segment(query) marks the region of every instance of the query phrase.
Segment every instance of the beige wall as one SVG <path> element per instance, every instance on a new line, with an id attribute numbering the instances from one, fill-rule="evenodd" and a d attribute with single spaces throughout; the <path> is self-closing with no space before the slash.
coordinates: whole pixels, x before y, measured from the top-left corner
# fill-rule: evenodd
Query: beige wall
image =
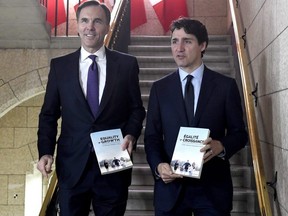
<path id="1" fill-rule="evenodd" d="M 33 165 L 37 160 L 36 138 L 37 128 L 37 121 L 39 110 L 43 100 L 43 96 L 36 96 L 27 101 L 22 103 L 10 111 L 0 119 L 0 160 L 1 158 L 0 168 L 0 216 L 19 216 L 24 215 L 25 193 L 26 181 L 25 183 L 26 174 L 33 174 Z"/>
<path id="2" fill-rule="evenodd" d="M 20 49 L 0 49 L 0 161 L 0 216 L 24 216 L 25 196 L 26 180 L 27 174 L 33 174 L 35 165 L 38 159 L 36 144 L 37 136 L 38 115 L 43 101 L 43 95 L 46 86 L 50 60 L 51 58 L 73 51 L 69 49 L 52 49 L 48 50 L 42 49 L 35 50 L 31 49 L 24 50 Z M 47 185 L 47 179 L 44 179 L 43 185 Z"/>
<path id="3" fill-rule="evenodd" d="M 8 112 L 12 108 L 16 106 L 29 98 L 34 96 L 44 91 L 46 86 L 48 71 L 49 73 L 49 67 L 50 59 L 54 57 L 59 56 L 64 54 L 76 49 L 0 49 L 0 118 Z"/>
<path id="4" fill-rule="evenodd" d="M 287 110 L 288 104 L 288 23 L 287 15 L 288 9 L 288 4 L 287 0 L 260 0 L 256 1 L 246 0 L 240 0 L 240 9 L 243 21 L 243 25 L 247 30 L 247 41 L 250 59 L 252 86 L 258 82 L 258 106 L 255 108 L 261 145 L 267 181 L 273 181 L 275 172 L 278 172 L 278 180 L 276 185 L 278 197 L 278 202 L 275 202 L 271 199 L 271 202 L 275 216 L 280 216 L 288 215 L 288 190 L 287 186 L 288 166 L 288 114 Z M 273 198 L 271 189 L 271 196 Z"/>

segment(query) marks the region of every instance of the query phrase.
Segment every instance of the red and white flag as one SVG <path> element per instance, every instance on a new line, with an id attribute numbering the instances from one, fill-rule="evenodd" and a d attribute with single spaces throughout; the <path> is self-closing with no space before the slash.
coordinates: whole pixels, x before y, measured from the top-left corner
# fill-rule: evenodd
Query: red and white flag
<path id="1" fill-rule="evenodd" d="M 149 0 L 154 9 L 159 20 L 165 32 L 167 32 L 172 21 L 182 16 L 183 17 L 187 17 L 188 15 L 186 3 L 186 0 Z"/>
<path id="2" fill-rule="evenodd" d="M 81 4 L 86 1 L 88 0 L 70 0 L 70 1 L 74 6 L 74 8 L 75 12 L 76 12 L 80 4 Z M 101 3 L 105 3 L 106 5 L 110 10 L 111 12 L 114 5 L 113 1 L 111 0 L 97 0 Z"/>
<path id="3" fill-rule="evenodd" d="M 88 0 L 81 0 L 79 3 L 79 0 L 72 0 L 72 4 L 74 5 L 74 10 L 76 14 L 77 8 L 78 10 L 79 5 Z"/>
<path id="4" fill-rule="evenodd" d="M 144 0 L 131 0 L 131 17 L 130 22 L 131 30 L 147 22 L 146 13 L 144 4 Z M 108 8 L 112 11 L 114 4 L 114 0 L 98 0 L 98 1 L 106 4 Z M 79 4 L 79 0 L 70 0 L 70 4 L 71 2 L 74 7 L 75 13 L 77 10 L 79 5 L 87 0 L 80 0 L 80 4 Z"/>
<path id="5" fill-rule="evenodd" d="M 51 25 L 52 29 L 53 28 L 57 25 L 59 25 L 66 22 L 66 12 L 64 2 L 64 0 L 57 0 L 59 1 L 53 0 L 48 0 L 47 3 L 47 20 Z M 58 2 L 58 3 L 57 7 L 56 6 L 56 2 Z M 59 10 L 56 13 L 56 8 Z M 56 19 L 57 17 L 57 21 Z"/>
<path id="6" fill-rule="evenodd" d="M 146 13 L 144 4 L 144 0 L 131 0 L 131 6 L 130 22 L 130 26 L 131 30 L 132 30 L 141 25 L 146 23 L 147 21 Z"/>

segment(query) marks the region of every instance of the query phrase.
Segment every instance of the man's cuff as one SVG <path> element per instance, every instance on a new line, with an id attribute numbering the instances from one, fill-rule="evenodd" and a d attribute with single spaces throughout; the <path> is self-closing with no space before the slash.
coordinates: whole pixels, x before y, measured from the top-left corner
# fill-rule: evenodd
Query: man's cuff
<path id="1" fill-rule="evenodd" d="M 224 149 L 221 153 L 220 152 L 217 156 L 224 160 L 225 159 L 226 151 L 224 147 Z"/>
<path id="2" fill-rule="evenodd" d="M 156 180 L 161 179 L 161 177 L 157 169 L 157 167 L 156 167 L 154 172 L 155 176 L 155 178 L 158 179 Z"/>

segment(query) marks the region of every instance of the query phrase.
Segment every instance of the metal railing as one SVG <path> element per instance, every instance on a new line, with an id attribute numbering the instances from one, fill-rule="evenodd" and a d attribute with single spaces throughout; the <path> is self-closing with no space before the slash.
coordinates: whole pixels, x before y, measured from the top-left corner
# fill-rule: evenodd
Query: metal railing
<path id="1" fill-rule="evenodd" d="M 115 4 L 111 14 L 110 29 L 106 37 L 104 42 L 105 46 L 109 47 L 109 48 L 113 49 L 113 47 L 116 43 L 117 41 L 118 35 L 120 32 L 119 28 L 121 27 L 125 15 L 125 13 L 127 17 L 127 7 L 129 7 L 129 0 L 117 0 Z M 52 198 L 55 196 L 56 190 L 58 187 L 58 181 L 57 176 L 55 170 L 51 175 L 50 179 L 45 197 L 40 211 L 39 216 L 48 216 L 47 211 L 48 207 L 51 203 Z"/>
<path id="2" fill-rule="evenodd" d="M 123 48 L 117 49 L 117 41 L 119 41 L 119 38 L 124 38 L 122 37 L 128 38 L 124 46 L 128 49 L 128 43 L 130 43 L 130 24 L 129 19 L 130 21 L 130 7 L 129 0 L 119 0 L 115 1 L 111 15 L 110 28 L 110 30 L 106 36 L 105 41 L 105 45 L 110 48 L 112 49 L 123 50 Z M 124 33 L 121 32 L 121 28 L 123 30 L 125 29 Z"/>
<path id="3" fill-rule="evenodd" d="M 44 200 L 42 204 L 42 206 L 40 210 L 39 216 L 47 216 L 46 212 L 49 205 L 56 190 L 58 183 L 58 181 L 57 176 L 55 171 L 54 171 L 50 179 L 47 192 L 46 193 Z"/>
<path id="4" fill-rule="evenodd" d="M 247 120 L 249 136 L 250 143 L 252 154 L 253 165 L 256 183 L 258 199 L 259 204 L 260 212 L 262 216 L 272 216 L 272 213 L 267 189 L 267 185 L 265 176 L 263 163 L 259 139 L 257 126 L 255 114 L 253 97 L 251 88 L 250 83 L 249 75 L 248 56 L 244 48 L 244 42 L 238 32 L 244 32 L 242 28 L 241 21 L 238 4 L 238 1 L 229 0 L 229 4 L 231 12 L 233 27 L 235 36 L 237 52 L 239 63 L 242 82 L 244 98 Z"/>

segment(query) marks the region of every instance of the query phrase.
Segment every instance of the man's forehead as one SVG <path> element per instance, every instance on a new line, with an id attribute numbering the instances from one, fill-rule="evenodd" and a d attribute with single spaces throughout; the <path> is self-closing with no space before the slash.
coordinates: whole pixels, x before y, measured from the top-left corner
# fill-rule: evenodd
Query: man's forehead
<path id="1" fill-rule="evenodd" d="M 183 30 L 179 29 L 175 29 L 172 34 L 171 38 L 174 39 L 180 38 L 183 39 L 193 39 L 196 37 L 192 34 L 189 34 L 187 33 Z"/>
<path id="2" fill-rule="evenodd" d="M 97 6 L 93 5 L 94 6 L 88 6 L 82 9 L 80 12 L 79 16 L 88 16 L 88 15 L 90 16 L 91 15 L 99 17 L 105 15 L 105 13 L 101 6 Z"/>

